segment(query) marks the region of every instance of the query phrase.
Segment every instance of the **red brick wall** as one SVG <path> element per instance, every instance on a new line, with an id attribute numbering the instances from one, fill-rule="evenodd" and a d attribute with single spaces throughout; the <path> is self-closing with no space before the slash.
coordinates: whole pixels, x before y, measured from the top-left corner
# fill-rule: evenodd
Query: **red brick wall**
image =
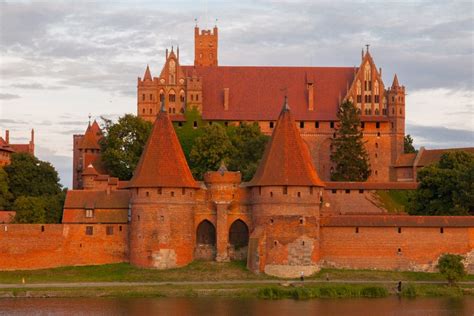
<path id="1" fill-rule="evenodd" d="M 356 233 L 356 227 L 322 227 L 321 229 L 321 259 L 326 262 L 326 265 L 346 268 L 391 269 L 409 270 L 420 268 L 424 265 L 431 265 L 442 253 L 454 253 L 465 254 L 473 249 L 473 228 L 444 227 L 444 232 L 440 233 L 440 227 L 402 227 L 400 234 L 397 227 L 358 227 L 360 232 Z"/>
<path id="2" fill-rule="evenodd" d="M 93 209 L 93 217 L 86 217 L 86 209 L 64 209 L 62 223 L 128 223 L 128 209 Z"/>
<path id="3" fill-rule="evenodd" d="M 62 266 L 91 265 L 124 262 L 128 262 L 128 225 L 124 224 L 97 225 L 69 224 L 2 224 L 0 228 L 0 270 L 10 270 L 33 269 L 50 268 Z M 93 236 L 86 235 L 86 226 L 93 226 Z M 113 235 L 107 235 L 106 231 L 108 226 L 113 227 Z"/>

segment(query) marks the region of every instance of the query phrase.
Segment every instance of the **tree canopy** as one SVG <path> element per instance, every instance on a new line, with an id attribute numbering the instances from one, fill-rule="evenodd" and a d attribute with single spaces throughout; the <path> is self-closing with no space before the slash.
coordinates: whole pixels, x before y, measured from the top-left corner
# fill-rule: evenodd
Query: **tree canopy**
<path id="1" fill-rule="evenodd" d="M 417 178 L 420 183 L 419 187 L 414 193 L 409 205 L 408 212 L 413 215 L 468 215 L 474 213 L 474 155 L 470 153 L 462 151 L 451 151 L 442 155 L 439 162 L 425 167 L 418 172 Z"/>
<path id="2" fill-rule="evenodd" d="M 368 154 L 364 146 L 363 135 L 360 129 L 360 120 L 359 111 L 350 101 L 346 101 L 341 104 L 337 114 L 339 121 L 336 125 L 336 137 L 332 139 L 333 150 L 331 154 L 331 161 L 335 163 L 336 167 L 331 176 L 332 181 L 365 181 L 371 173 Z"/>
<path id="3" fill-rule="evenodd" d="M 32 155 L 24 153 L 14 153 L 12 157 L 10 165 L 0 168 L 0 203 L 3 203 L 3 208 L 15 210 L 17 212 L 14 221 L 18 223 L 59 223 L 61 219 L 66 190 L 62 190 L 62 186 L 59 182 L 59 177 L 57 172 L 51 164 L 40 160 Z"/>
<path id="4" fill-rule="evenodd" d="M 131 114 L 127 114 L 119 118 L 118 122 L 114 123 L 111 121 L 103 118 L 105 126 L 103 130 L 104 136 L 100 143 L 102 155 L 101 159 L 106 169 L 110 175 L 123 180 L 129 180 L 132 176 L 151 131 L 152 124 L 146 121 L 141 118 Z"/>
<path id="5" fill-rule="evenodd" d="M 407 134 L 404 138 L 404 153 L 416 153 L 417 151 L 413 145 L 413 139 L 410 134 Z"/>

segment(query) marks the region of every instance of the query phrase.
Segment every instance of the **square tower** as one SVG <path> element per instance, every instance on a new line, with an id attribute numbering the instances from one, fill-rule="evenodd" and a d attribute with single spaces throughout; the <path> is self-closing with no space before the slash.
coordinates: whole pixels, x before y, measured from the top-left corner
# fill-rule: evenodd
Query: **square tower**
<path id="1" fill-rule="evenodd" d="M 200 33 L 199 27 L 195 26 L 195 57 L 194 66 L 218 66 L 218 31 L 217 26 L 214 27 L 212 32 L 209 30 L 203 30 L 202 29 Z"/>

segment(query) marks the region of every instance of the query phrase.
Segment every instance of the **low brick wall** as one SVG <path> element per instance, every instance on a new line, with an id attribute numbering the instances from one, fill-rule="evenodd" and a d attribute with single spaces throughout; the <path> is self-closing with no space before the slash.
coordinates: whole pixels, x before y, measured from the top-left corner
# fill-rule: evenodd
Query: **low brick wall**
<path id="1" fill-rule="evenodd" d="M 93 265 L 123 262 L 128 262 L 128 225 L 124 224 L 96 225 L 76 224 L 3 224 L 0 227 L 0 270 L 40 269 L 64 266 Z M 93 233 L 89 236 L 85 231 Z"/>

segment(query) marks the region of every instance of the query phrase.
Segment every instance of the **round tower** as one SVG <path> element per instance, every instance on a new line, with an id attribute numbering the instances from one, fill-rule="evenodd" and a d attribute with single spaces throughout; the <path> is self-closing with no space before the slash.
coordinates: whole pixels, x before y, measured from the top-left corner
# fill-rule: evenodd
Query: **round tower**
<path id="1" fill-rule="evenodd" d="M 150 136 L 148 140 L 129 186 L 131 190 L 130 249 L 130 263 L 136 266 L 163 269 L 183 266 L 193 261 L 193 251 L 195 242 L 194 225 L 194 212 L 196 192 L 199 188 L 193 178 L 167 112 L 162 108 L 156 119 Z"/>
<path id="2" fill-rule="evenodd" d="M 298 276 L 301 271 L 310 274 L 316 271 L 319 258 L 319 214 L 324 184 L 320 179 L 312 163 L 309 151 L 298 130 L 285 97 L 285 102 L 271 139 L 267 145 L 263 158 L 253 178 L 249 183 L 253 222 L 255 229 L 251 236 L 248 257 L 248 267 L 253 270 L 275 275 L 289 277 Z"/>

